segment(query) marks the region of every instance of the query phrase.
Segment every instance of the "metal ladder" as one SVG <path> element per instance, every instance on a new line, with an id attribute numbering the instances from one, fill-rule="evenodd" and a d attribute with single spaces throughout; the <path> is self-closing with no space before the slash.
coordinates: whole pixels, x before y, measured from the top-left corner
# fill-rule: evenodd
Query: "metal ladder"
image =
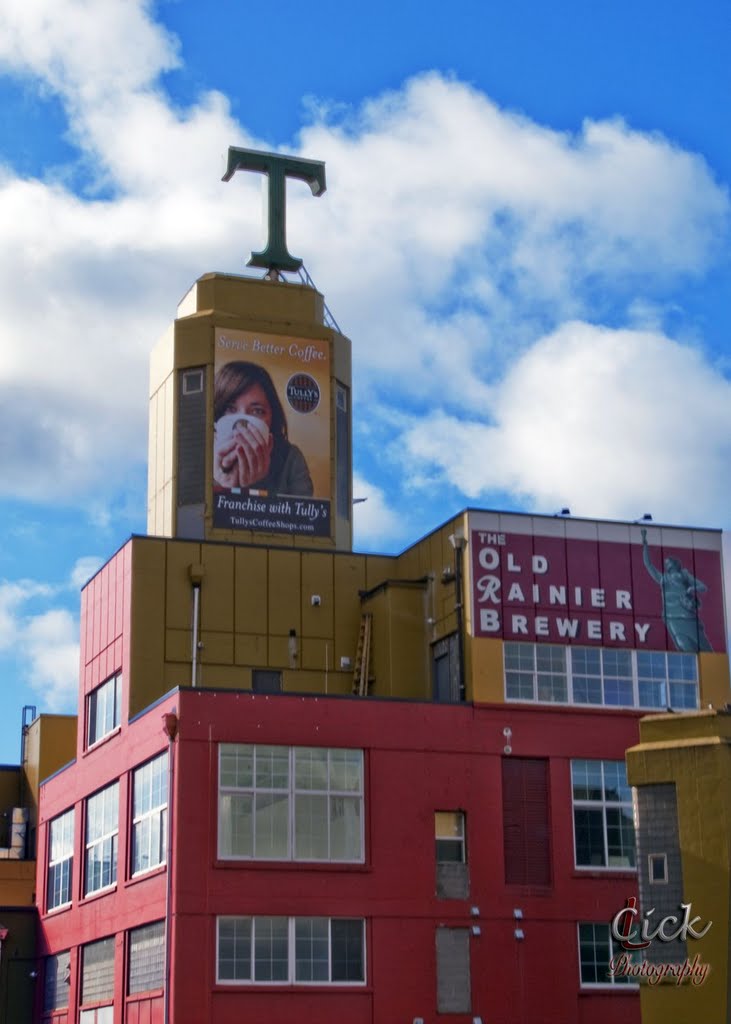
<path id="1" fill-rule="evenodd" d="M 371 639 L 372 625 L 372 614 L 368 613 L 362 615 L 356 653 L 353 684 L 353 693 L 363 697 L 368 694 L 369 685 L 372 681 L 369 674 L 370 670 Z"/>

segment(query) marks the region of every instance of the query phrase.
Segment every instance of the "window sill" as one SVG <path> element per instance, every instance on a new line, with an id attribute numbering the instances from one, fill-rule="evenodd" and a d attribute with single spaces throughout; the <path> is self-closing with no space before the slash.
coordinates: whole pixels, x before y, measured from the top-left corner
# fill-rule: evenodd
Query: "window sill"
<path id="1" fill-rule="evenodd" d="M 584 878 L 624 879 L 637 881 L 637 868 L 617 867 L 587 866 L 588 867 L 574 866 L 572 873 L 572 877 L 576 879 Z"/>
<path id="2" fill-rule="evenodd" d="M 83 896 L 79 903 L 81 905 L 92 902 L 117 890 L 117 882 L 98 890 L 96 890 Z"/>
<path id="3" fill-rule="evenodd" d="M 124 881 L 124 887 L 136 884 L 144 881 L 147 879 L 166 874 L 167 864 L 163 863 L 152 868 L 148 869 L 143 872 L 139 872 Z"/>
<path id="4" fill-rule="evenodd" d="M 583 985 L 580 987 L 579 996 L 590 996 L 599 994 L 603 995 L 610 994 L 628 994 L 635 995 L 639 992 L 640 984 L 628 983 L 626 984 L 605 984 Z"/>
<path id="5" fill-rule="evenodd" d="M 73 908 L 73 902 L 71 901 L 60 906 L 49 909 L 47 909 L 44 915 L 43 914 L 44 918 L 54 917 Z"/>
<path id="6" fill-rule="evenodd" d="M 101 737 L 92 744 L 85 747 L 82 757 L 94 752 L 113 738 L 121 733 L 121 725 L 117 725 L 113 730 Z"/>
<path id="7" fill-rule="evenodd" d="M 226 992 L 246 990 L 259 993 L 281 993 L 285 991 L 289 994 L 304 994 L 311 995 L 342 994 L 344 990 L 360 994 L 373 992 L 372 986 L 365 982 L 314 982 L 310 983 L 282 981 L 278 983 L 272 982 L 230 981 L 215 981 L 214 986 L 214 991 Z"/>
<path id="8" fill-rule="evenodd" d="M 216 858 L 214 862 L 214 868 L 228 870 L 254 870 L 299 871 L 306 870 L 318 872 L 366 873 L 371 873 L 371 865 L 365 863 L 334 861 L 312 861 L 292 859 L 288 860 L 269 860 L 238 858 L 232 859 L 224 859 Z"/>

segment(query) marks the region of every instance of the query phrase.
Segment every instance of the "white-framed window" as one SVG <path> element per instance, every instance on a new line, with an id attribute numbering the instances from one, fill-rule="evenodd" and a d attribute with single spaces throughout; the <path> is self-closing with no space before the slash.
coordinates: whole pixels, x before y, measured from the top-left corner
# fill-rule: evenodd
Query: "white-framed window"
<path id="1" fill-rule="evenodd" d="M 70 951 L 64 951 L 46 958 L 44 964 L 44 985 L 43 1008 L 44 1012 L 67 1008 L 69 1004 L 70 980 Z"/>
<path id="2" fill-rule="evenodd" d="M 86 805 L 85 896 L 115 885 L 117 878 L 118 834 L 119 783 L 116 782 L 87 799 Z"/>
<path id="3" fill-rule="evenodd" d="M 257 917 L 219 917 L 217 923 L 217 983 L 225 984 L 363 984 L 365 980 L 365 939 L 363 919 L 315 917 Z"/>
<path id="4" fill-rule="evenodd" d="M 580 978 L 581 987 L 623 985 L 637 985 L 637 981 L 627 970 L 627 965 L 641 962 L 637 951 L 627 952 L 623 951 L 611 935 L 609 923 L 580 922 L 578 926 L 578 938 Z M 627 957 L 624 961 L 620 963 L 620 957 Z"/>
<path id="5" fill-rule="evenodd" d="M 437 863 L 465 863 L 466 859 L 465 832 L 465 814 L 461 811 L 436 811 L 434 816 L 435 820 L 435 836 L 436 858 Z"/>
<path id="6" fill-rule="evenodd" d="M 71 904 L 72 895 L 74 824 L 74 809 L 72 808 L 50 821 L 49 828 L 48 848 L 47 899 L 46 905 L 48 911 Z"/>
<path id="7" fill-rule="evenodd" d="M 132 835 L 132 874 L 136 875 L 153 869 L 166 863 L 168 783 L 168 751 L 164 752 L 135 770 L 133 774 L 133 812 Z"/>
<path id="8" fill-rule="evenodd" d="M 506 700 L 588 706 L 693 709 L 698 707 L 698 667 L 696 654 L 614 648 L 567 646 L 506 641 L 504 645 Z"/>
<path id="9" fill-rule="evenodd" d="M 165 945 L 164 922 L 160 921 L 131 930 L 129 936 L 128 995 L 160 989 L 164 987 L 165 960 Z"/>
<path id="10" fill-rule="evenodd" d="M 122 684 L 121 673 L 117 673 L 90 693 L 87 698 L 87 746 L 91 746 L 118 728 L 121 720 L 121 694 Z"/>
<path id="11" fill-rule="evenodd" d="M 575 859 L 576 867 L 633 869 L 635 865 L 635 838 L 632 796 L 627 780 L 624 761 L 572 760 L 571 765 Z"/>
<path id="12" fill-rule="evenodd" d="M 223 859 L 263 859 L 340 862 L 363 862 L 363 755 L 361 750 L 270 746 L 241 744 L 221 744 L 219 750 L 219 856 Z"/>
<path id="13" fill-rule="evenodd" d="M 182 376 L 182 391 L 183 395 L 195 394 L 202 393 L 204 386 L 204 375 L 202 369 L 184 370 Z"/>
<path id="14" fill-rule="evenodd" d="M 668 871 L 668 862 L 666 853 L 650 853 L 648 856 L 648 876 L 650 884 L 667 884 L 669 880 Z"/>

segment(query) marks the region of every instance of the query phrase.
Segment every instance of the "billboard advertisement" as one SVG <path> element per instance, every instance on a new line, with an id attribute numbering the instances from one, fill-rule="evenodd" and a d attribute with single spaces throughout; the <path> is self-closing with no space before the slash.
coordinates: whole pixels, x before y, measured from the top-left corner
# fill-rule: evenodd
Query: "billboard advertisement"
<path id="1" fill-rule="evenodd" d="M 724 652 L 726 648 L 720 534 L 710 531 L 695 531 L 639 525 L 610 524 L 540 518 L 478 514 L 470 516 L 470 537 L 473 635 L 545 643 L 611 646 L 687 652 Z M 519 530 L 503 529 L 498 517 Z"/>
<path id="2" fill-rule="evenodd" d="M 330 351 L 328 341 L 218 328 L 215 333 L 213 427 L 213 527 L 321 536 L 330 536 Z"/>

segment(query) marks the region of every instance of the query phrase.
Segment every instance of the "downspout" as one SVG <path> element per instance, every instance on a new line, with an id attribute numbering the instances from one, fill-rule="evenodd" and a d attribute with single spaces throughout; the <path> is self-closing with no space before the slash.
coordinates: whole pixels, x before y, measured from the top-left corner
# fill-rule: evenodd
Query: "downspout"
<path id="1" fill-rule="evenodd" d="M 199 621 L 200 599 L 200 584 L 194 582 L 193 589 L 192 632 L 191 639 L 192 652 L 191 663 L 191 685 L 194 689 L 197 685 L 198 663 L 199 639 Z"/>
<path id="2" fill-rule="evenodd" d="M 464 626 L 463 603 L 463 547 L 457 547 L 455 551 L 455 572 L 456 602 L 455 608 L 456 612 L 458 639 L 459 685 L 459 699 L 463 703 L 466 697 L 464 654 Z"/>
<path id="3" fill-rule="evenodd" d="M 455 606 L 458 641 L 459 683 L 459 700 L 464 701 L 466 697 L 464 654 L 464 613 L 463 590 L 463 553 L 467 542 L 463 526 L 460 522 L 456 527 L 454 533 L 449 535 L 448 539 L 454 551 L 455 575 Z"/>
<path id="4" fill-rule="evenodd" d="M 173 839 L 174 795 L 174 763 L 175 749 L 174 742 L 178 729 L 178 718 L 175 711 L 163 715 L 163 729 L 168 737 L 168 803 L 166 849 L 166 859 L 167 863 L 166 876 L 165 920 L 164 932 L 165 948 L 163 1024 L 170 1024 L 170 985 L 172 954 L 171 946 L 172 930 Z"/>
<path id="5" fill-rule="evenodd" d="M 202 645 L 199 638 L 200 634 L 200 596 L 202 580 L 204 575 L 204 568 L 202 564 L 193 563 L 189 567 L 189 577 L 191 581 L 193 590 L 193 597 L 191 623 L 191 685 L 194 689 L 198 684 L 199 651 Z"/>

